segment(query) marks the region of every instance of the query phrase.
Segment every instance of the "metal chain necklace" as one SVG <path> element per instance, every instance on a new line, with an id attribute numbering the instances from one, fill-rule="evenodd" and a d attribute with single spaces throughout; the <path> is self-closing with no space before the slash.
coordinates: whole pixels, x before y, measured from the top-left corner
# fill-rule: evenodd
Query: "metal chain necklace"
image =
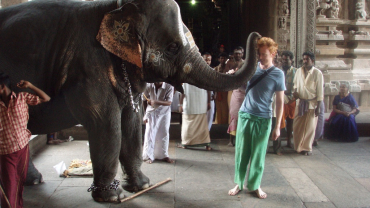
<path id="1" fill-rule="evenodd" d="M 133 97 L 132 93 L 131 86 L 126 69 L 126 67 L 124 63 L 122 63 L 122 67 L 124 78 L 124 80 L 127 86 L 129 95 L 130 96 L 131 106 L 133 107 L 133 111 L 135 112 L 139 112 L 140 109 L 139 102 L 141 98 L 141 95 L 139 95 L 139 100 L 136 102 L 135 103 Z"/>

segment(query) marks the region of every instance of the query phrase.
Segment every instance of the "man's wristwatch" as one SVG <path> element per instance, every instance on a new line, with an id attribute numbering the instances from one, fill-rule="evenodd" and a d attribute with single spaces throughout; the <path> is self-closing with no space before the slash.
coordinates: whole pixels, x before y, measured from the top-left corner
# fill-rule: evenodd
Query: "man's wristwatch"
<path id="1" fill-rule="evenodd" d="M 178 107 L 182 107 L 183 105 L 182 104 L 178 104 Z"/>

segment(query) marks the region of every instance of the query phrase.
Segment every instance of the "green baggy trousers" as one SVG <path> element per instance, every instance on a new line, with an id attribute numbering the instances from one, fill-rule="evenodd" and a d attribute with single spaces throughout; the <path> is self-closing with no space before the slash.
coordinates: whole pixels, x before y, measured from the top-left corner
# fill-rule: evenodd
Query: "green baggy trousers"
<path id="1" fill-rule="evenodd" d="M 239 186 L 240 190 L 243 190 L 243 186 L 246 176 L 247 168 L 250 161 L 250 166 L 247 183 L 247 187 L 251 192 L 259 188 L 261 183 L 264 167 L 266 152 L 267 145 L 271 129 L 271 120 L 269 117 L 268 119 L 259 117 L 240 111 L 239 113 L 238 120 L 236 135 L 235 158 L 235 171 L 234 182 Z"/>

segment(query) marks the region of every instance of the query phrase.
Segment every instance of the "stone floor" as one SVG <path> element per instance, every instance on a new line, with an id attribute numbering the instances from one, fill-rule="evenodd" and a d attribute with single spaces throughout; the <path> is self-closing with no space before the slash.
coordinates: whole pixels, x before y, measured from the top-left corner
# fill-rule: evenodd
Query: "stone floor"
<path id="1" fill-rule="evenodd" d="M 205 151 L 204 149 L 188 150 L 176 148 L 176 142 L 179 138 L 172 137 L 169 150 L 171 157 L 177 161 L 173 165 L 156 161 L 152 164 L 142 164 L 142 170 L 151 180 L 152 185 L 169 177 L 173 180 L 164 185 L 127 202 L 118 204 L 98 203 L 93 200 L 87 190 L 92 182 L 92 178 L 60 178 L 52 167 L 63 160 L 68 165 L 72 159 L 89 159 L 89 153 L 87 141 L 72 141 L 53 146 L 47 146 L 33 155 L 34 162 L 44 177 L 45 183 L 30 187 L 25 187 L 24 196 L 25 208 L 74 207 L 111 207 L 156 207 L 165 208 L 175 207 L 179 208 L 208 207 L 295 207 L 319 208 L 344 207 L 370 207 L 370 137 L 362 137 L 357 143 L 337 143 L 326 140 L 321 141 L 318 147 L 313 149 L 313 156 L 305 156 L 294 153 L 292 149 L 286 148 L 282 157 L 274 154 L 267 154 L 264 175 L 262 181 L 262 188 L 268 195 L 267 199 L 258 199 L 252 194 L 244 191 L 235 196 L 228 196 L 227 191 L 234 186 L 233 180 L 234 168 L 234 147 L 227 146 L 228 141 L 224 139 L 213 139 L 212 144 L 213 151 Z M 117 179 L 121 178 L 120 171 L 117 175 Z M 127 197 L 132 194 L 124 192 Z"/>

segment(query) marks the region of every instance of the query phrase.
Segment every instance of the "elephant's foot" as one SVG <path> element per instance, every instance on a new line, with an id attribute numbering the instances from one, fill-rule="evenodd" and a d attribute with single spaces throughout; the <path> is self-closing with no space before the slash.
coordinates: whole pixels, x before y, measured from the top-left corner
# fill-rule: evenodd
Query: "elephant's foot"
<path id="1" fill-rule="evenodd" d="M 92 196 L 95 201 L 100 202 L 120 202 L 125 196 L 122 189 L 120 188 L 115 189 L 117 190 L 98 191 L 92 191 Z"/>
<path id="2" fill-rule="evenodd" d="M 146 177 L 142 172 L 134 177 L 126 177 L 126 178 L 122 185 L 123 189 L 124 189 L 129 192 L 137 192 L 141 190 L 149 188 L 150 184 L 149 183 L 149 179 L 150 178 Z"/>
<path id="3" fill-rule="evenodd" d="M 95 201 L 100 202 L 119 202 L 125 197 L 121 188 L 119 188 L 119 182 L 118 180 L 114 180 L 110 185 L 106 186 L 101 185 L 99 186 L 94 184 L 94 182 L 88 190 L 88 192 L 92 191 L 92 196 Z"/>
<path id="4" fill-rule="evenodd" d="M 37 185 L 43 183 L 44 181 L 41 173 L 36 174 L 38 175 L 27 174 L 27 177 L 25 182 L 24 185 L 28 186 Z"/>

